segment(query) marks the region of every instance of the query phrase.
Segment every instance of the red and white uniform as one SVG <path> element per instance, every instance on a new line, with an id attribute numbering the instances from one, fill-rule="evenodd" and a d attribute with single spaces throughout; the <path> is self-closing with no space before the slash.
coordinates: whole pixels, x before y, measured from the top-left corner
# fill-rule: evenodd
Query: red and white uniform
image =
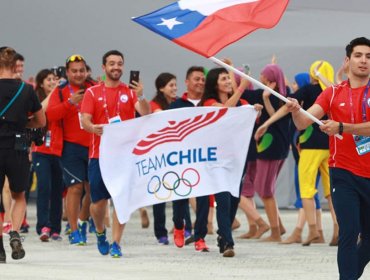
<path id="1" fill-rule="evenodd" d="M 324 112 L 328 114 L 330 119 L 346 123 L 363 123 L 362 109 L 364 93 L 367 86 L 351 89 L 348 81 L 345 81 L 340 84 L 333 87 L 328 88 L 320 94 L 315 103 L 321 106 Z M 343 133 L 343 140 L 338 139 L 337 137 L 331 136 L 329 140 L 330 152 L 329 165 L 330 167 L 341 168 L 351 172 L 358 176 L 370 178 L 370 153 L 359 155 L 356 150 L 354 139 L 352 134 Z M 367 96 L 364 106 L 366 109 L 366 121 L 370 121 L 370 96 Z"/>
<path id="2" fill-rule="evenodd" d="M 75 105 L 71 104 L 68 100 L 70 96 L 81 89 L 79 87 L 68 84 L 61 89 L 58 87 L 55 88 L 51 94 L 48 106 L 46 110 L 46 115 L 48 120 L 52 121 L 62 121 L 63 125 L 63 140 L 66 141 L 88 147 L 90 140 L 90 134 L 82 129 L 80 122 L 80 117 L 81 103 Z M 59 90 L 61 90 L 62 96 L 62 102 L 60 98 Z"/>
<path id="3" fill-rule="evenodd" d="M 121 121 L 127 120 L 135 118 L 135 105 L 137 101 L 137 97 L 134 91 L 130 89 L 126 84 L 122 83 L 118 87 L 112 88 L 107 87 L 103 84 L 96 85 L 88 89 L 86 92 L 82 103 L 81 112 L 92 116 L 92 122 L 95 124 L 105 124 L 109 123 L 109 119 L 119 116 Z M 100 137 L 95 134 L 92 134 L 89 152 L 89 158 L 99 158 L 99 153 Z"/>

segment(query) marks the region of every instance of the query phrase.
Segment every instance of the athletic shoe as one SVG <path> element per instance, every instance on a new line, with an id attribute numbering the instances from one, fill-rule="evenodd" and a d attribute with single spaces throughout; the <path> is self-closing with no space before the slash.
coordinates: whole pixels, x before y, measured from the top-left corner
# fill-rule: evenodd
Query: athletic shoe
<path id="1" fill-rule="evenodd" d="M 67 223 L 65 229 L 64 233 L 65 235 L 69 235 L 71 233 L 71 229 L 69 223 Z"/>
<path id="2" fill-rule="evenodd" d="M 48 242 L 50 237 L 50 228 L 48 227 L 43 227 L 41 230 L 40 240 L 43 242 Z"/>
<path id="3" fill-rule="evenodd" d="M 25 250 L 23 248 L 21 241 L 21 239 L 18 232 L 14 231 L 10 231 L 9 233 L 10 237 L 10 245 L 12 249 L 12 258 L 15 259 L 20 259 L 24 258 L 25 254 Z"/>
<path id="4" fill-rule="evenodd" d="M 158 243 L 162 245 L 169 245 L 169 241 L 167 236 L 162 236 L 164 237 L 160 237 L 158 240 Z"/>
<path id="5" fill-rule="evenodd" d="M 223 253 L 223 257 L 234 257 L 235 255 L 234 249 L 232 245 L 226 245 Z"/>
<path id="6" fill-rule="evenodd" d="M 106 231 L 105 229 L 103 233 L 98 233 L 96 232 L 97 241 L 97 245 L 99 252 L 103 255 L 107 255 L 109 252 L 110 246 L 108 240 L 107 242 Z"/>
<path id="7" fill-rule="evenodd" d="M 174 228 L 174 241 L 175 245 L 179 248 L 182 248 L 184 245 L 184 229 L 179 229 L 181 230 Z"/>
<path id="8" fill-rule="evenodd" d="M 110 255 L 114 258 L 118 258 L 122 257 L 121 247 L 115 242 L 113 242 L 110 247 Z"/>
<path id="9" fill-rule="evenodd" d="M 1 250 L 0 253 L 0 263 L 6 263 L 6 254 L 4 250 Z"/>
<path id="10" fill-rule="evenodd" d="M 90 216 L 89 221 L 89 233 L 96 233 L 96 230 L 94 222 L 92 218 Z"/>
<path id="11" fill-rule="evenodd" d="M 70 244 L 85 245 L 85 244 L 82 240 L 82 238 L 80 234 L 80 232 L 78 229 L 70 233 L 69 238 L 69 240 Z"/>
<path id="12" fill-rule="evenodd" d="M 185 230 L 184 237 L 185 235 L 185 245 L 189 245 L 189 244 L 194 242 L 195 241 L 194 239 L 194 235 L 191 234 L 191 231 Z"/>
<path id="13" fill-rule="evenodd" d="M 88 222 L 86 221 L 80 221 L 78 225 L 80 233 L 81 238 L 83 243 L 87 243 L 87 228 Z"/>
<path id="14" fill-rule="evenodd" d="M 63 239 L 61 235 L 57 233 L 53 233 L 51 236 L 51 239 L 55 241 L 62 241 L 62 239 Z"/>
<path id="15" fill-rule="evenodd" d="M 206 244 L 204 239 L 198 239 L 200 240 L 196 241 L 194 245 L 195 245 L 195 250 L 199 252 L 209 252 L 209 249 Z"/>

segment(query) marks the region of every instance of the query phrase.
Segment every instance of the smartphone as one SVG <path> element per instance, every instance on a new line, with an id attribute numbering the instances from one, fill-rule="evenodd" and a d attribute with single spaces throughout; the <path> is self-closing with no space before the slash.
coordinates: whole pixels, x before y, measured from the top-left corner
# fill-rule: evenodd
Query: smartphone
<path id="1" fill-rule="evenodd" d="M 131 70 L 130 73 L 129 84 L 133 84 L 132 81 L 140 82 L 139 81 L 139 77 L 140 71 L 135 70 Z"/>
<path id="2" fill-rule="evenodd" d="M 86 89 L 86 87 L 82 85 L 80 86 L 80 90 L 84 90 L 79 93 L 80 94 L 84 94 Z"/>

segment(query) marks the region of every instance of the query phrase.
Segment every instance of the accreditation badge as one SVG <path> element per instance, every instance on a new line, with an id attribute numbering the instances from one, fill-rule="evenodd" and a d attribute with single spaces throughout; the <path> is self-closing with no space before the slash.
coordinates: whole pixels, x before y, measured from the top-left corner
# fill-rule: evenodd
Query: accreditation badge
<path id="1" fill-rule="evenodd" d="M 115 123 L 121 122 L 121 120 L 120 115 L 119 117 L 118 115 L 114 117 L 109 119 L 109 122 L 110 124 Z"/>
<path id="2" fill-rule="evenodd" d="M 354 140 L 356 147 L 357 152 L 360 156 L 366 154 L 370 152 L 370 137 L 366 136 L 363 136 L 353 135 Z"/>

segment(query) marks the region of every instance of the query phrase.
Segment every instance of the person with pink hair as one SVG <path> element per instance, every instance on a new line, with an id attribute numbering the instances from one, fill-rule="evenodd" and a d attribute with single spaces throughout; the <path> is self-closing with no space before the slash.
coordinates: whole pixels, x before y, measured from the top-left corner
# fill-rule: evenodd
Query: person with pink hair
<path id="1" fill-rule="evenodd" d="M 257 142 L 257 149 L 256 172 L 254 182 L 255 189 L 262 201 L 264 205 L 271 229 L 271 233 L 269 237 L 262 239 L 262 241 L 273 242 L 281 242 L 281 235 L 285 233 L 285 229 L 282 224 L 279 215 L 277 202 L 275 198 L 276 181 L 285 160 L 288 155 L 289 147 L 289 116 L 285 116 L 270 126 L 260 141 Z M 243 93 L 242 98 L 246 99 L 251 104 L 261 103 L 264 107 L 261 115 L 258 121 L 259 126 L 271 117 L 284 103 L 279 99 L 266 90 L 257 89 L 253 91 L 247 90 Z M 284 96 L 288 95 L 283 72 L 277 64 L 269 64 L 261 71 L 260 80 L 262 83 Z M 262 231 L 259 235 L 263 235 Z"/>

